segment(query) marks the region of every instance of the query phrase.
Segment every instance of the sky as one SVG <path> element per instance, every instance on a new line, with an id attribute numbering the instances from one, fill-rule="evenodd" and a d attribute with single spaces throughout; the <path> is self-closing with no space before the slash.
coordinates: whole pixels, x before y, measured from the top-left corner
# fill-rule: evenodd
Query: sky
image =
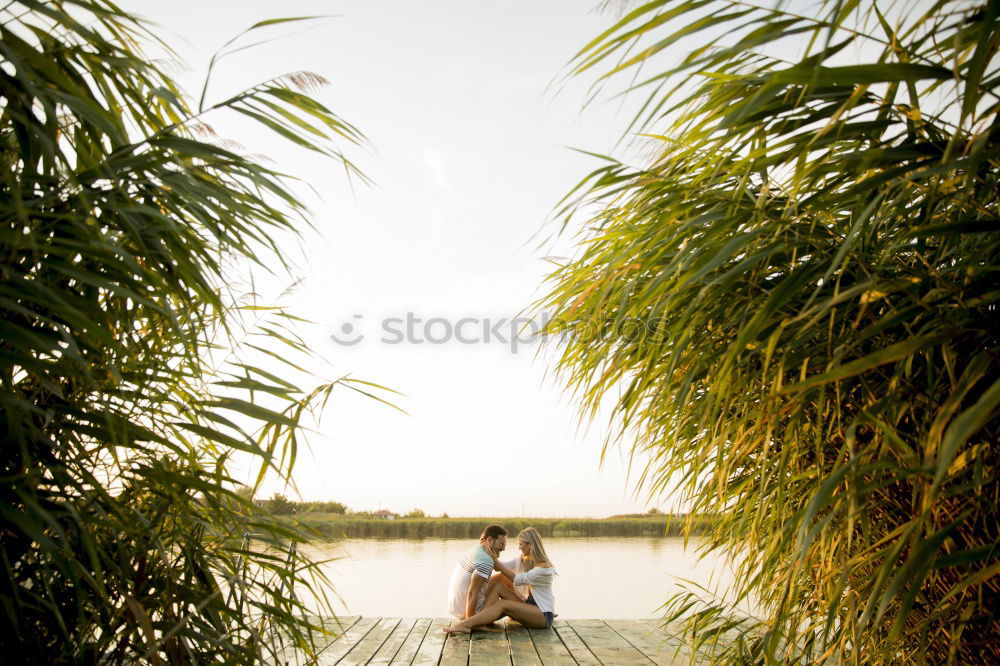
<path id="1" fill-rule="evenodd" d="M 535 345 L 510 346 L 508 322 L 543 294 L 542 281 L 552 267 L 545 257 L 572 255 L 572 238 L 554 237 L 553 209 L 570 188 L 601 163 L 575 149 L 606 153 L 613 151 L 637 101 L 606 101 L 583 109 L 592 78 L 556 84 L 573 55 L 614 20 L 585 0 L 512 1 L 222 2 L 175 0 L 169 3 L 131 2 L 124 6 L 146 17 L 187 64 L 170 71 L 195 98 L 200 91 L 209 60 L 224 43 L 258 21 L 278 17 L 336 14 L 323 20 L 272 27 L 243 37 L 236 45 L 275 39 L 223 59 L 214 70 L 206 94 L 210 103 L 273 76 L 306 69 L 331 81 L 314 95 L 364 133 L 371 144 L 347 152 L 374 184 L 349 183 L 336 163 L 288 146 L 259 128 L 231 116 L 205 118 L 216 132 L 315 188 L 303 191 L 315 229 L 281 246 L 294 267 L 290 274 L 258 277 L 257 290 L 270 299 L 298 281 L 279 302 L 313 323 L 297 329 L 333 377 L 347 374 L 401 391 L 393 400 L 406 414 L 351 391 L 336 391 L 300 456 L 289 488 L 270 478 L 260 493 L 283 492 L 296 499 L 341 501 L 355 510 L 422 510 L 432 516 L 605 516 L 671 506 L 635 493 L 625 453 L 614 449 L 600 462 L 606 422 L 580 428 L 575 403 L 551 372 L 555 350 L 539 357 Z M 398 336 L 409 316 L 413 334 Z"/>
<path id="2" fill-rule="evenodd" d="M 123 5 L 154 23 L 156 32 L 184 61 L 162 63 L 194 99 L 200 94 L 211 59 L 228 41 L 259 21 L 281 17 L 325 16 L 317 20 L 269 26 L 242 36 L 232 47 L 261 43 L 221 59 L 205 88 L 209 105 L 269 78 L 300 70 L 315 72 L 331 83 L 313 94 L 367 136 L 368 145 L 344 150 L 373 183 L 349 182 L 338 163 L 292 146 L 246 119 L 223 113 L 204 118 L 219 135 L 305 183 L 299 187 L 314 228 L 282 240 L 281 252 L 293 269 L 253 275 L 260 302 L 280 304 L 314 323 L 295 327 L 317 357 L 316 374 L 330 378 L 348 375 L 401 391 L 391 399 L 404 413 L 349 390 L 337 391 L 301 450 L 290 487 L 269 477 L 260 494 L 282 492 L 297 499 L 341 501 L 354 510 L 422 510 L 432 516 L 603 516 L 684 505 L 634 492 L 640 457 L 631 475 L 625 450 L 613 449 L 601 460 L 609 410 L 582 428 L 574 401 L 552 372 L 558 346 L 539 356 L 537 344 L 510 344 L 511 321 L 544 294 L 543 280 L 553 267 L 547 258 L 575 255 L 573 235 L 558 236 L 554 210 L 562 197 L 601 161 L 580 151 L 629 156 L 623 132 L 643 100 L 639 95 L 616 97 L 615 83 L 587 105 L 595 75 L 566 78 L 572 56 L 616 20 L 594 0 L 288 0 L 284 2 L 177 0 L 166 3 L 130 0 Z M 782 5 L 805 15 L 816 9 L 812 0 L 795 0 Z M 663 63 L 675 62 L 685 54 L 681 43 L 659 55 Z M 237 472 L 252 481 L 252 470 Z"/>

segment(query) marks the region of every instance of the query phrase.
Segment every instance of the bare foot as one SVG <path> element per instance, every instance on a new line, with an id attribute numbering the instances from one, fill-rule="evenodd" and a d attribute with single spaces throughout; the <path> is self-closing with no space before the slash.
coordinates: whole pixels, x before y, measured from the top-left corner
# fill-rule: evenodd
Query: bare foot
<path id="1" fill-rule="evenodd" d="M 450 626 L 442 627 L 442 632 L 447 633 L 470 634 L 472 630 L 461 628 L 457 626 Z"/>

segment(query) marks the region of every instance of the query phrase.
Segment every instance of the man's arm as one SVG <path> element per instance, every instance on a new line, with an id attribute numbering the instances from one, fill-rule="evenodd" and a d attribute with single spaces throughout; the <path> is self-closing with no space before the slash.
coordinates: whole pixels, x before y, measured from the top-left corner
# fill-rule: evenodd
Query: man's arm
<path id="1" fill-rule="evenodd" d="M 467 594 L 465 613 L 465 619 L 475 615 L 478 601 L 484 587 L 487 583 L 487 579 L 474 572 L 471 575 L 471 579 Z"/>

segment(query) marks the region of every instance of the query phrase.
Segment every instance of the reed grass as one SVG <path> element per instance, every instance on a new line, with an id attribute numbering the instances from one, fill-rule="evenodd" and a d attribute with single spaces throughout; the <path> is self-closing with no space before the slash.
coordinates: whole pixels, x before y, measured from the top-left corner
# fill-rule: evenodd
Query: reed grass
<path id="1" fill-rule="evenodd" d="M 739 564 L 735 593 L 760 605 L 761 615 L 752 617 L 696 589 L 669 600 L 667 617 L 685 621 L 687 638 L 722 664 L 804 664 L 1000 663 L 1000 145 L 1000 4 L 994 1 L 870 2 L 823 0 L 802 7 L 786 2 L 655 0 L 624 5 L 620 19 L 580 50 L 571 73 L 595 78 L 595 96 L 611 85 L 645 100 L 624 143 L 641 149 L 608 158 L 566 198 L 562 224 L 579 242 L 572 257 L 558 261 L 538 310 L 552 317 L 544 332 L 560 342 L 557 373 L 580 402 L 581 419 L 591 419 L 606 401 L 613 418 L 609 447 L 620 443 L 647 463 L 640 483 L 655 499 L 673 492 L 695 514 L 717 515 L 707 543 Z"/>
<path id="2" fill-rule="evenodd" d="M 11 664 L 261 663 L 292 645 L 314 655 L 314 625 L 292 588 L 311 585 L 315 599 L 330 610 L 321 570 L 300 553 L 275 558 L 273 547 L 309 537 L 308 531 L 253 507 L 248 498 L 266 474 L 287 479 L 295 463 L 300 423 L 339 387 L 375 396 L 381 387 L 347 377 L 324 378 L 303 369 L 321 367 L 290 326 L 295 315 L 238 288 L 237 269 L 279 271 L 286 265 L 277 244 L 310 225 L 286 175 L 219 138 L 209 124 L 219 110 L 244 116 L 300 147 L 332 157 L 350 174 L 358 172 L 340 149 L 362 141 L 359 132 L 308 94 L 325 82 L 309 72 L 294 72 L 217 100 L 208 75 L 197 105 L 140 48 L 158 40 L 140 20 L 106 0 L 12 1 L 0 8 L 0 429 L 0 655 Z M 250 493 L 237 493 L 229 461 L 238 453 L 256 472 Z M 304 19 L 276 19 L 252 25 L 253 39 L 269 26 Z M 234 40 L 211 63 L 245 48 Z"/>
<path id="3" fill-rule="evenodd" d="M 341 514 L 303 514 L 296 517 L 303 525 L 320 533 L 329 538 L 450 538 L 477 539 L 485 526 L 494 523 L 504 526 L 512 536 L 525 527 L 535 527 L 545 537 L 658 537 L 682 535 L 686 517 L 663 516 L 652 518 L 618 519 L 542 518 L 398 518 L 394 520 L 346 517 Z M 701 534 L 709 529 L 711 520 L 704 518 L 694 519 L 693 534 Z"/>

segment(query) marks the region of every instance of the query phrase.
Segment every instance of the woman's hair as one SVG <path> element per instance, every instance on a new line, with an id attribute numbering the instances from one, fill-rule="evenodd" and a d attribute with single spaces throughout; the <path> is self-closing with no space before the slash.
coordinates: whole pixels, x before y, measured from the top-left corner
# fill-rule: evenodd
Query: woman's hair
<path id="1" fill-rule="evenodd" d="M 545 551 L 540 534 L 534 527 L 526 527 L 519 532 L 517 539 L 528 543 L 531 547 L 531 554 L 529 558 L 522 558 L 522 571 L 527 571 L 533 568 L 536 562 L 542 561 L 551 563 Z"/>

